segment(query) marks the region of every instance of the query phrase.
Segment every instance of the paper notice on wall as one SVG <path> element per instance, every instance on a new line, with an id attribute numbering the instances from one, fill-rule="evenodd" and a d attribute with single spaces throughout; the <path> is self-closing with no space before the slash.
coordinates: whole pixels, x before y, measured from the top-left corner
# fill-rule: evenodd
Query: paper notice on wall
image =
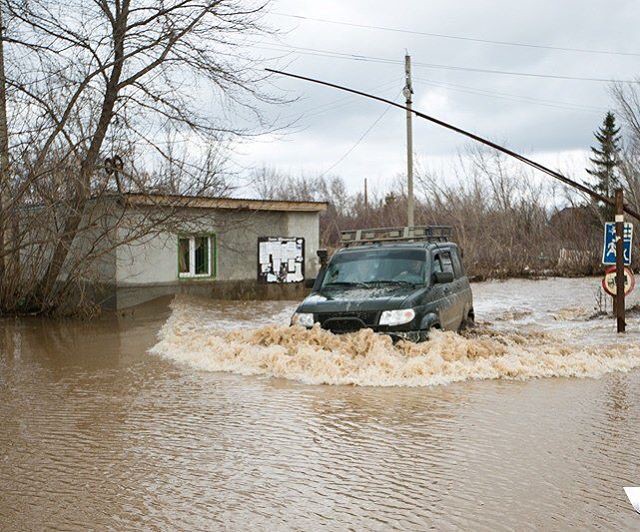
<path id="1" fill-rule="evenodd" d="M 266 242 L 260 242 L 259 247 L 259 258 L 258 260 L 260 264 L 265 264 L 269 262 L 268 243 Z"/>
<path id="2" fill-rule="evenodd" d="M 285 244 L 284 249 L 285 247 L 285 257 L 288 261 L 290 259 L 295 260 L 298 255 L 297 246 L 295 241 L 290 241 Z"/>
<path id="3" fill-rule="evenodd" d="M 288 283 L 304 281 L 304 239 L 297 237 L 270 237 L 258 237 L 258 263 L 257 272 L 259 281 L 269 283 Z"/>
<path id="4" fill-rule="evenodd" d="M 302 272 L 302 264 L 296 261 L 295 266 L 295 271 L 293 275 L 292 276 L 291 282 L 300 282 L 300 281 L 304 280 Z"/>
<path id="5" fill-rule="evenodd" d="M 277 259 L 279 262 L 282 256 L 281 249 L 281 244 L 278 242 L 269 242 L 268 244 L 268 248 L 269 252 L 271 255 L 274 262 L 274 264 Z"/>

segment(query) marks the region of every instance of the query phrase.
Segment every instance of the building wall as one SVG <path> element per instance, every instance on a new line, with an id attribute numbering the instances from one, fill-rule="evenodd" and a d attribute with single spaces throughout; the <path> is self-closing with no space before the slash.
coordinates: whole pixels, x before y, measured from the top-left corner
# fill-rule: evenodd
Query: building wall
<path id="1" fill-rule="evenodd" d="M 296 236 L 305 238 L 305 279 L 315 278 L 318 272 L 319 266 L 319 261 L 316 253 L 320 246 L 319 225 L 319 216 L 316 212 L 315 216 L 311 216 L 307 213 L 301 213 L 289 212 L 287 215 L 287 236 Z"/>
<path id="2" fill-rule="evenodd" d="M 217 236 L 218 244 L 218 279 L 227 281 L 242 280 L 256 280 L 258 255 L 257 240 L 259 236 L 295 236 L 288 233 L 287 218 L 287 212 L 258 211 L 248 214 L 237 214 L 225 220 L 225 225 Z M 316 217 L 318 215 L 311 214 L 307 216 Z"/>
<path id="3" fill-rule="evenodd" d="M 88 202 L 74 239 L 58 276 L 57 283 L 58 287 L 63 287 L 69 280 L 73 283 L 59 306 L 59 311 L 73 310 L 78 301 L 85 300 L 94 302 L 106 308 L 113 308 L 115 304 L 116 268 L 116 233 L 114 228 L 121 210 L 115 202 L 114 201 Z M 36 206 L 20 212 L 19 220 L 23 241 L 23 246 L 19 253 L 19 270 L 24 283 L 35 283 L 41 281 L 51 261 L 62 227 L 59 222 L 67 217 L 63 206 L 51 207 Z"/>
<path id="4" fill-rule="evenodd" d="M 257 283 L 257 238 L 263 236 L 295 236 L 305 238 L 305 277 L 309 279 L 316 276 L 318 268 L 317 251 L 319 243 L 319 213 L 300 213 L 269 211 L 241 212 L 226 210 L 185 209 L 171 229 L 122 245 L 117 249 L 116 266 L 116 281 L 118 288 L 118 307 L 122 308 L 161 295 L 183 291 L 229 297 L 239 290 L 248 297 L 259 292 L 250 289 L 249 282 Z M 216 234 L 216 279 L 178 279 L 178 234 L 207 234 Z M 277 287 L 269 287 L 269 297 L 276 295 Z M 120 228 L 120 238 L 126 237 L 126 228 Z M 131 223 L 135 226 L 137 214 L 132 214 Z"/>
<path id="5" fill-rule="evenodd" d="M 177 277 L 177 237 L 168 232 L 161 232 L 118 247 L 116 261 L 116 282 L 118 286 L 127 285 L 170 283 L 175 281 Z M 125 239 L 126 229 L 122 228 L 118 230 L 121 235 L 120 239 Z"/>

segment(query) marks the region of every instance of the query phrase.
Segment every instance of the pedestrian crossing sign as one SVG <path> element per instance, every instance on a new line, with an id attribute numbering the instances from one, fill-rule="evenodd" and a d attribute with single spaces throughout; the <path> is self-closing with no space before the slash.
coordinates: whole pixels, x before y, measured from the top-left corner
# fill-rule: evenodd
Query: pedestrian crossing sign
<path id="1" fill-rule="evenodd" d="M 603 258 L 602 263 L 606 265 L 616 265 L 616 233 L 615 222 L 607 222 L 605 224 Z M 633 229 L 632 223 L 626 222 L 624 225 L 624 264 L 628 266 L 631 264 L 631 256 Z"/>

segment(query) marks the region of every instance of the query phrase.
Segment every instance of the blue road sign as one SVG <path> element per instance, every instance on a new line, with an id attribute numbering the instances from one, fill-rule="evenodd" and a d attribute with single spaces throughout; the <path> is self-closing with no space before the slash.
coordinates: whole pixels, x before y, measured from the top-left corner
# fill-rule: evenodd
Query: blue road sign
<path id="1" fill-rule="evenodd" d="M 605 223 L 604 241 L 603 258 L 602 262 L 606 265 L 616 265 L 616 231 L 614 221 Z M 628 266 L 631 264 L 631 256 L 633 229 L 633 225 L 628 222 L 624 224 L 624 264 Z"/>

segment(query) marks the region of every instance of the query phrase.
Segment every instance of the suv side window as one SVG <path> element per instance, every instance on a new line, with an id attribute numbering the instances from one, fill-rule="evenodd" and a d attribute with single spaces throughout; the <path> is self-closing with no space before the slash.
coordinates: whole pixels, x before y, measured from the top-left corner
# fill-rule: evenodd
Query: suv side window
<path id="1" fill-rule="evenodd" d="M 449 251 L 445 252 L 441 252 L 439 255 L 442 266 L 442 272 L 450 272 L 455 274 L 454 269 L 451 253 Z"/>
<path id="2" fill-rule="evenodd" d="M 432 273 L 441 272 L 443 271 L 442 266 L 439 255 L 437 253 L 433 258 L 432 269 Z"/>
<path id="3" fill-rule="evenodd" d="M 453 264 L 456 278 L 464 277 L 465 273 L 460 258 L 460 254 L 458 249 L 454 249 L 452 254 L 453 260 Z"/>
<path id="4" fill-rule="evenodd" d="M 455 275 L 453 263 L 451 253 L 448 251 L 441 251 L 433 256 L 433 260 L 432 269 L 432 273 L 441 272 L 451 272 Z"/>

